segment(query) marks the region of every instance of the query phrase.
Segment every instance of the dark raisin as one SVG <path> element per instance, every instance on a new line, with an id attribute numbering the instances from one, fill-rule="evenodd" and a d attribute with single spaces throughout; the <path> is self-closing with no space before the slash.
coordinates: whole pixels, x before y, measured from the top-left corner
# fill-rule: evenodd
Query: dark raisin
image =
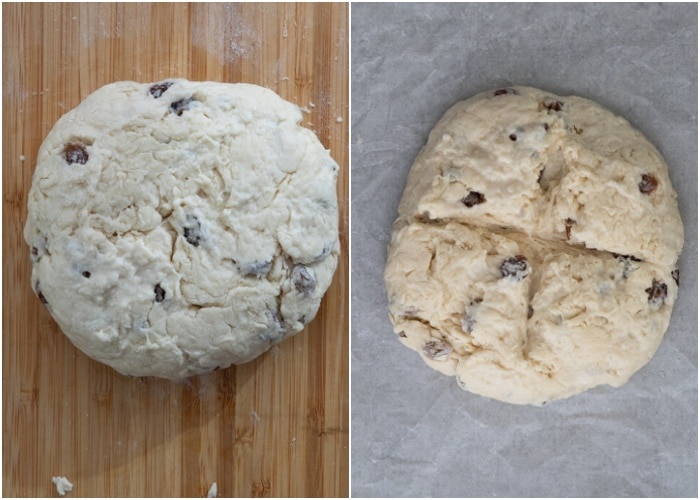
<path id="1" fill-rule="evenodd" d="M 565 225 L 566 239 L 569 240 L 571 236 L 571 229 L 576 223 L 576 221 L 570 218 L 565 219 Z"/>
<path id="2" fill-rule="evenodd" d="M 545 131 L 549 131 L 550 129 L 550 127 L 548 123 L 545 123 L 543 124 Z"/>
<path id="3" fill-rule="evenodd" d="M 679 270 L 678 268 L 674 270 L 673 270 L 671 274 L 673 278 L 677 284 L 678 287 L 679 285 Z"/>
<path id="4" fill-rule="evenodd" d="M 42 292 L 40 286 L 39 282 L 38 281 L 35 287 L 35 292 L 40 301 L 44 306 L 48 306 L 48 302 Z"/>
<path id="5" fill-rule="evenodd" d="M 183 235 L 188 243 L 196 247 L 199 246 L 202 239 L 202 235 L 201 224 L 196 216 L 188 216 L 187 219 L 188 219 L 187 224 L 183 226 Z"/>
<path id="6" fill-rule="evenodd" d="M 638 266 L 633 266 L 632 262 L 641 262 L 641 259 L 637 258 L 632 255 L 623 255 L 615 253 L 611 254 L 623 265 L 622 276 L 623 279 L 627 279 L 631 271 L 637 270 Z"/>
<path id="7" fill-rule="evenodd" d="M 475 325 L 474 310 L 468 309 L 465 315 L 462 319 L 462 329 L 464 333 L 471 334 L 473 331 L 474 323 Z"/>
<path id="8" fill-rule="evenodd" d="M 500 270 L 502 277 L 511 277 L 518 281 L 520 281 L 528 275 L 528 262 L 526 257 L 521 255 L 506 258 L 501 265 Z"/>
<path id="9" fill-rule="evenodd" d="M 510 134 L 509 137 L 511 141 L 517 141 L 517 137 L 516 134 L 512 133 L 514 134 Z"/>
<path id="10" fill-rule="evenodd" d="M 269 330 L 259 335 L 262 340 L 272 343 L 276 343 L 282 340 L 288 333 L 284 325 L 280 316 L 279 311 L 274 311 L 268 308 L 266 315 L 271 323 Z"/>
<path id="11" fill-rule="evenodd" d="M 445 361 L 452 351 L 452 347 L 443 340 L 432 340 L 425 343 L 423 347 L 423 351 L 426 356 L 431 359 L 438 361 Z"/>
<path id="12" fill-rule="evenodd" d="M 38 248 L 33 246 L 32 246 L 31 250 L 31 254 L 32 256 L 37 257 L 38 255 Z"/>
<path id="13" fill-rule="evenodd" d="M 643 174 L 642 179 L 638 186 L 640 191 L 644 194 L 649 194 L 656 190 L 658 185 L 658 181 L 654 175 L 648 174 Z"/>
<path id="14" fill-rule="evenodd" d="M 178 101 L 172 103 L 170 107 L 172 111 L 178 115 L 176 116 L 182 116 L 183 112 L 190 109 L 190 104 L 196 100 L 192 98 L 188 98 L 186 99 L 182 99 Z"/>
<path id="15" fill-rule="evenodd" d="M 157 303 L 163 302 L 165 298 L 165 290 L 159 285 L 161 284 L 157 284 L 154 289 L 155 299 Z"/>
<path id="16" fill-rule="evenodd" d="M 561 111 L 563 104 L 561 101 L 555 100 L 545 100 L 542 104 L 546 109 L 556 111 Z"/>
<path id="17" fill-rule="evenodd" d="M 613 256 L 619 260 L 628 260 L 636 262 L 641 262 L 641 259 L 638 258 L 633 255 L 627 255 L 615 253 L 612 253 Z"/>
<path id="18" fill-rule="evenodd" d="M 258 277 L 266 274 L 270 271 L 272 267 L 272 261 L 262 262 L 256 261 L 254 262 L 239 266 L 239 268 L 244 275 L 250 275 Z"/>
<path id="19" fill-rule="evenodd" d="M 150 94 L 155 98 L 160 98 L 173 84 L 173 82 L 162 82 L 153 85 L 149 89 Z"/>
<path id="20" fill-rule="evenodd" d="M 502 88 L 504 89 L 499 89 L 495 91 L 494 90 L 493 96 L 508 95 L 518 95 L 519 93 L 516 89 L 510 88 Z"/>
<path id="21" fill-rule="evenodd" d="M 85 271 L 81 274 L 86 278 L 90 278 L 91 276 L 91 272 L 87 271 Z"/>
<path id="22" fill-rule="evenodd" d="M 644 290 L 648 295 L 648 302 L 651 306 L 656 307 L 660 307 L 664 302 L 667 296 L 668 290 L 666 284 L 653 279 L 651 287 Z"/>
<path id="23" fill-rule="evenodd" d="M 486 202 L 485 197 L 482 193 L 474 191 L 470 191 L 467 196 L 460 201 L 466 206 L 470 208 L 474 206 Z"/>
<path id="24" fill-rule="evenodd" d="M 466 333 L 472 333 L 474 325 L 476 322 L 476 313 L 477 307 L 482 301 L 483 303 L 483 298 L 476 298 L 468 303 L 465 314 L 462 319 L 462 330 Z"/>
<path id="25" fill-rule="evenodd" d="M 63 156 L 65 160 L 68 164 L 72 164 L 76 163 L 81 164 L 86 164 L 89 158 L 89 156 L 86 150 L 86 146 L 84 144 L 75 142 L 77 143 L 68 143 L 64 148 L 63 152 Z"/>
<path id="26" fill-rule="evenodd" d="M 531 305 L 528 305 L 528 312 L 527 317 L 528 319 L 532 318 L 533 314 L 534 314 L 534 310 Z"/>
<path id="27" fill-rule="evenodd" d="M 292 269 L 292 280 L 297 291 L 305 296 L 309 296 L 314 292 L 316 285 L 316 280 L 312 274 L 306 266 L 299 264 Z"/>
<path id="28" fill-rule="evenodd" d="M 405 331 L 400 331 L 398 334 L 398 336 L 402 338 L 406 338 L 407 337 L 405 333 Z"/>

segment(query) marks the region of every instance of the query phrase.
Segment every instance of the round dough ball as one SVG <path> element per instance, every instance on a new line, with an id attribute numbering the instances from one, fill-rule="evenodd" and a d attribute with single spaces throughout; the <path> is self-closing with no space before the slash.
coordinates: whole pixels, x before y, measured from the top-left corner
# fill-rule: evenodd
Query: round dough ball
<path id="1" fill-rule="evenodd" d="M 24 237 L 31 249 L 33 288 L 66 335 L 85 353 L 127 375 L 179 379 L 252 360 L 275 344 L 304 328 L 314 317 L 336 269 L 339 248 L 336 186 L 338 167 L 314 134 L 299 125 L 302 118 L 299 108 L 264 88 L 247 84 L 229 84 L 171 79 L 153 84 L 118 82 L 103 86 L 58 121 L 41 146 L 29 198 Z"/>
<path id="2" fill-rule="evenodd" d="M 666 164 L 656 148 L 628 123 L 586 98 L 559 96 L 530 87 L 514 87 L 481 93 L 450 108 L 433 130 L 411 169 L 392 234 L 385 274 L 392 324 L 402 343 L 417 351 L 429 366 L 455 378 L 468 391 L 510 403 L 540 405 L 604 384 L 620 386 L 653 357 L 667 328 L 678 290 L 679 271 L 676 266 L 683 243 L 683 228 Z"/>

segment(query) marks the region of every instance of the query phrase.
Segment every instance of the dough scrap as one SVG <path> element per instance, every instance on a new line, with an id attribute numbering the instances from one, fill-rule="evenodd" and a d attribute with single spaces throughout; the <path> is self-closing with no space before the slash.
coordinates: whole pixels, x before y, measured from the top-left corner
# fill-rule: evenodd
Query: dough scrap
<path id="1" fill-rule="evenodd" d="M 58 121 L 40 148 L 28 202 L 28 216 L 23 236 L 31 249 L 33 288 L 66 335 L 85 353 L 127 375 L 179 379 L 252 360 L 277 343 L 299 331 L 314 318 L 336 268 L 339 249 L 336 183 L 339 167 L 312 132 L 300 126 L 301 111 L 268 89 L 248 84 L 228 84 L 170 79 L 157 83 L 116 82 L 100 88 Z"/>
<path id="2" fill-rule="evenodd" d="M 667 328 L 678 291 L 677 261 L 683 245 L 683 227 L 665 162 L 657 150 L 629 123 L 589 100 L 578 97 L 562 97 L 530 87 L 513 87 L 485 92 L 452 106 L 438 123 L 412 166 L 393 230 L 385 272 L 391 320 L 401 342 L 419 353 L 429 366 L 456 379 L 468 391 L 510 403 L 540 405 L 604 384 L 620 387 L 654 355 Z"/>
<path id="3" fill-rule="evenodd" d="M 73 490 L 73 484 L 66 478 L 61 476 L 57 476 L 52 478 L 52 482 L 56 485 L 57 493 L 61 496 L 65 496 L 65 494 Z"/>

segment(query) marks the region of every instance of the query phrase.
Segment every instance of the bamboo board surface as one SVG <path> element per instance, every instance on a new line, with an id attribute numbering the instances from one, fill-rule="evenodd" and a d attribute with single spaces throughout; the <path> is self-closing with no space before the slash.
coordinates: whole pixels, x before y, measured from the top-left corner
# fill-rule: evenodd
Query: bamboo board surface
<path id="1" fill-rule="evenodd" d="M 3 4 L 3 496 L 58 496 L 50 478 L 64 475 L 75 485 L 69 496 L 118 497 L 204 497 L 214 481 L 220 496 L 347 496 L 349 488 L 348 405 L 348 130 L 348 9 L 346 4 L 45 4 Z M 314 131 L 342 168 L 338 186 L 341 215 L 341 256 L 335 278 L 314 321 L 306 329 L 250 363 L 178 383 L 162 380 L 124 377 L 85 356 L 68 341 L 31 290 L 29 251 L 21 236 L 26 216 L 26 199 L 39 146 L 58 118 L 103 84 L 118 80 L 157 81 L 169 77 L 260 84 L 305 109 L 303 124 Z"/>

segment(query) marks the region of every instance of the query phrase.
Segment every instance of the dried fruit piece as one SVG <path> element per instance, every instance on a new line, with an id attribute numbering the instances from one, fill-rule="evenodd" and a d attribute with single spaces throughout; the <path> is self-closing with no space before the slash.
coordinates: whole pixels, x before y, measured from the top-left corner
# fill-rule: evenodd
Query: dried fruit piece
<path id="1" fill-rule="evenodd" d="M 650 194 L 655 191 L 658 186 L 658 181 L 654 175 L 650 174 L 643 174 L 641 182 L 638 185 L 640 191 L 644 194 Z"/>
<path id="2" fill-rule="evenodd" d="M 638 263 L 642 260 L 632 255 L 624 255 L 613 253 L 613 255 L 619 262 L 623 264 L 622 278 L 627 279 L 630 272 L 635 270 L 640 266 L 637 266 L 633 263 Z"/>
<path id="3" fill-rule="evenodd" d="M 671 274 L 673 278 L 677 284 L 678 287 L 679 285 L 679 269 L 677 268 L 674 270 L 673 270 Z"/>
<path id="4" fill-rule="evenodd" d="M 462 319 L 462 329 L 464 333 L 470 334 L 472 333 L 475 320 L 472 312 L 468 310 Z"/>
<path id="5" fill-rule="evenodd" d="M 272 266 L 272 261 L 260 262 L 261 261 L 256 261 L 251 263 L 240 265 L 239 268 L 244 275 L 250 275 L 258 277 L 262 276 L 266 274 L 271 270 Z"/>
<path id="6" fill-rule="evenodd" d="M 82 276 L 84 276 L 86 278 L 90 278 L 91 276 L 91 272 L 89 271 L 84 271 L 83 273 L 82 271 Z"/>
<path id="7" fill-rule="evenodd" d="M 517 141 L 517 135 L 513 133 L 509 135 L 510 140 L 513 141 Z"/>
<path id="8" fill-rule="evenodd" d="M 476 308 L 483 300 L 482 298 L 477 298 L 477 299 L 470 301 L 464 315 L 462 319 L 462 330 L 468 334 L 472 333 L 475 322 Z"/>
<path id="9" fill-rule="evenodd" d="M 196 247 L 198 247 L 202 239 L 201 224 L 199 220 L 196 216 L 187 216 L 188 221 L 187 225 L 183 226 L 183 235 L 188 243 Z"/>
<path id="10" fill-rule="evenodd" d="M 665 301 L 668 292 L 667 285 L 664 283 L 653 279 L 651 287 L 644 290 L 648 295 L 648 302 L 650 306 L 657 308 L 661 306 Z"/>
<path id="11" fill-rule="evenodd" d="M 423 347 L 423 351 L 426 356 L 431 359 L 437 361 L 443 361 L 447 359 L 452 351 L 452 346 L 447 343 L 443 340 L 432 340 L 425 343 Z"/>
<path id="12" fill-rule="evenodd" d="M 486 201 L 485 197 L 482 193 L 475 191 L 470 191 L 467 196 L 460 201 L 466 206 L 470 208 L 478 204 L 484 203 Z"/>
<path id="13" fill-rule="evenodd" d="M 155 98 L 160 98 L 173 84 L 173 82 L 162 82 L 155 84 L 149 88 L 150 94 Z"/>
<path id="14" fill-rule="evenodd" d="M 264 341 L 272 343 L 276 343 L 280 341 L 289 333 L 283 323 L 279 310 L 268 309 L 265 314 L 270 322 L 269 330 L 257 336 Z"/>
<path id="15" fill-rule="evenodd" d="M 520 281 L 529 275 L 527 257 L 520 255 L 510 257 L 504 260 L 500 267 L 501 277 L 515 278 L 515 281 Z"/>
<path id="16" fill-rule="evenodd" d="M 292 280 L 297 291 L 305 296 L 311 295 L 314 291 L 316 286 L 316 282 L 315 278 L 306 266 L 299 264 L 292 269 Z"/>
<path id="17" fill-rule="evenodd" d="M 508 95 L 518 95 L 519 93 L 516 89 L 510 88 L 504 88 L 494 91 L 493 96 Z"/>
<path id="18" fill-rule="evenodd" d="M 63 156 L 65 160 L 68 164 L 72 164 L 76 163 L 81 164 L 86 164 L 89 158 L 89 154 L 87 153 L 85 144 L 77 142 L 72 142 L 65 145 L 63 152 Z"/>
<path id="19" fill-rule="evenodd" d="M 556 111 L 561 111 L 564 104 L 564 103 L 558 100 L 551 99 L 547 99 L 542 102 L 542 106 L 545 108 L 549 110 Z"/>
<path id="20" fill-rule="evenodd" d="M 569 240 L 571 236 L 571 228 L 577 223 L 574 219 L 568 218 L 565 221 L 565 225 L 566 239 Z"/>
<path id="21" fill-rule="evenodd" d="M 165 298 L 165 290 L 159 285 L 161 284 L 157 284 L 154 289 L 155 299 L 157 303 L 163 302 Z"/>
<path id="22" fill-rule="evenodd" d="M 545 131 L 549 131 L 550 129 L 550 127 L 548 123 L 545 123 L 543 124 Z"/>
<path id="23" fill-rule="evenodd" d="M 35 288 L 35 292 L 40 301 L 43 305 L 48 306 L 48 303 L 46 299 L 41 290 L 39 281 L 38 283 L 37 281 Z"/>
<path id="24" fill-rule="evenodd" d="M 185 110 L 190 110 L 190 104 L 196 100 L 192 98 L 186 98 L 172 103 L 170 107 L 173 112 L 177 114 L 177 116 L 181 116 Z"/>

